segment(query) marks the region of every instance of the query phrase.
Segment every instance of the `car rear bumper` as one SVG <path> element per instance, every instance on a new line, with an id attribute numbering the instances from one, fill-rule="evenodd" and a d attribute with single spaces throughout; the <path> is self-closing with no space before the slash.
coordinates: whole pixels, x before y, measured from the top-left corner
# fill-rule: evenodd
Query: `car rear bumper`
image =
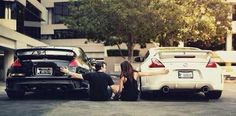
<path id="1" fill-rule="evenodd" d="M 29 92 L 46 91 L 66 91 L 83 90 L 88 90 L 88 84 L 87 84 L 81 81 L 83 80 L 74 79 L 66 77 L 50 78 L 37 77 L 33 78 L 32 77 L 28 78 L 22 77 L 16 77 L 12 78 L 8 78 L 6 81 L 6 92 L 13 91 L 20 91 Z"/>
<path id="2" fill-rule="evenodd" d="M 222 91 L 223 89 L 223 85 L 225 84 L 221 83 L 216 85 L 215 83 L 205 82 L 196 82 L 180 83 L 169 82 L 166 82 L 162 83 L 144 86 L 141 87 L 142 92 L 143 91 L 147 91 L 152 90 L 150 91 L 157 90 L 161 90 L 164 88 L 162 87 L 167 87 L 171 90 L 173 91 L 190 90 L 195 91 L 202 90 L 203 87 L 207 87 L 209 91 L 213 91 L 217 90 L 218 91 Z"/>

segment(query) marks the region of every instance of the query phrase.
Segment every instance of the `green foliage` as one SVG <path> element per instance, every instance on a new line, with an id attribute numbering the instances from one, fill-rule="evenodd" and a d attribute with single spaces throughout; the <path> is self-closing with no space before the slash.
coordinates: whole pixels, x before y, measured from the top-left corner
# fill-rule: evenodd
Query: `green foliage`
<path id="1" fill-rule="evenodd" d="M 230 25 L 230 19 L 226 18 L 229 16 L 230 6 L 221 0 L 72 0 L 69 8 L 71 12 L 70 16 L 64 17 L 64 22 L 69 28 L 85 32 L 88 39 L 97 42 L 103 42 L 107 45 L 118 45 L 125 42 L 129 51 L 129 56 L 131 57 L 133 53 L 132 51 L 135 44 L 145 45 L 148 42 L 153 41 L 160 42 L 161 46 L 172 46 L 177 40 L 198 39 L 214 39 L 224 37 L 231 28 Z"/>

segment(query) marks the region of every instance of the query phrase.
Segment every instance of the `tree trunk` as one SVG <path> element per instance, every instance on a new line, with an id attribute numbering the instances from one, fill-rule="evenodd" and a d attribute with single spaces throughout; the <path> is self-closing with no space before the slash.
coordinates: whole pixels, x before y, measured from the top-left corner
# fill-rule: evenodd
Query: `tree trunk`
<path id="1" fill-rule="evenodd" d="M 117 43 L 116 44 L 119 50 L 120 54 L 123 59 L 127 59 L 125 57 L 121 51 L 120 45 Z"/>
<path id="2" fill-rule="evenodd" d="M 129 36 L 127 44 L 128 52 L 128 61 L 131 62 L 132 62 L 133 58 L 133 54 L 134 44 L 134 39 L 132 35 L 130 35 L 130 38 Z"/>

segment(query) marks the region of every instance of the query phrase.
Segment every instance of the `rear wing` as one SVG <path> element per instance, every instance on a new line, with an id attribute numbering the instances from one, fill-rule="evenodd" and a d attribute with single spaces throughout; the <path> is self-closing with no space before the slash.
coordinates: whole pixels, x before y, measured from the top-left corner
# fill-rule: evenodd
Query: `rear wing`
<path id="1" fill-rule="evenodd" d="M 17 57 L 21 59 L 32 59 L 45 58 L 49 58 L 62 57 L 60 58 L 67 57 L 76 57 L 76 53 L 73 50 L 69 49 L 63 49 L 47 48 L 28 48 L 24 49 L 19 49 L 15 51 L 16 58 Z"/>
<path id="2" fill-rule="evenodd" d="M 210 59 L 212 55 L 212 51 L 208 50 L 183 50 L 185 51 L 181 50 L 177 50 L 173 51 L 168 50 L 165 50 L 157 52 L 154 56 L 157 56 L 158 55 L 160 59 L 173 58 L 199 58 Z"/>

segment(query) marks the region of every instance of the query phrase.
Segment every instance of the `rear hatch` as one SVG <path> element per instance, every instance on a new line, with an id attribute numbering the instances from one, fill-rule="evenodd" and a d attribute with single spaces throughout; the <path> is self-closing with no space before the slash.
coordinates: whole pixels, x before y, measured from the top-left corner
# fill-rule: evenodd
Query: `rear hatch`
<path id="1" fill-rule="evenodd" d="M 20 49 L 15 52 L 17 59 L 13 64 L 12 67 L 12 72 L 16 74 L 22 74 L 22 76 L 32 77 L 33 76 L 39 76 L 43 77 L 54 76 L 61 76 L 65 75 L 61 72 L 60 71 L 60 67 L 68 67 L 70 63 L 76 56 L 75 52 L 73 52 L 73 50 L 66 49 L 62 49 L 44 48 L 40 48 L 38 49 Z"/>
<path id="2" fill-rule="evenodd" d="M 162 51 L 164 52 L 159 52 L 159 56 L 158 54 L 160 60 L 166 67 L 170 67 L 178 69 L 189 69 L 200 68 L 197 66 L 200 66 L 204 68 L 210 60 L 211 56 L 209 55 L 211 55 L 209 51 L 168 51 L 170 52 L 164 51 L 166 52 Z"/>
<path id="3" fill-rule="evenodd" d="M 201 51 L 191 50 L 189 51 L 162 51 L 156 54 L 156 56 L 159 56 L 159 62 L 163 64 L 164 66 L 165 67 L 173 71 L 175 77 L 182 78 L 190 79 L 195 78 L 200 78 L 203 76 L 201 72 L 207 69 L 212 69 L 217 68 L 217 67 L 216 63 L 212 62 L 211 59 L 211 52 L 209 51 Z"/>

